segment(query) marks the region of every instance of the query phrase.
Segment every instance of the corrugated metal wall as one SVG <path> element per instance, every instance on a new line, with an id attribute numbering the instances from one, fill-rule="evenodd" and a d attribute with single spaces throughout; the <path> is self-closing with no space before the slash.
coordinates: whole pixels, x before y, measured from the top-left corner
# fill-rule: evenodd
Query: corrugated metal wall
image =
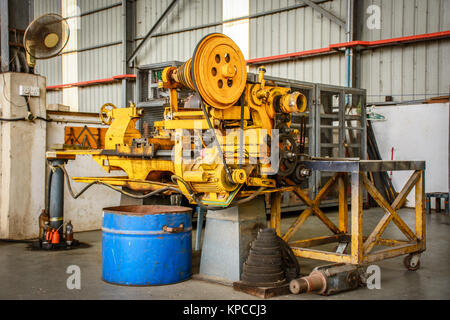
<path id="1" fill-rule="evenodd" d="M 78 49 L 88 48 L 105 44 L 113 43 L 122 41 L 122 8 L 120 4 L 119 6 L 81 17 L 81 27 L 78 31 Z M 84 81 L 108 78 L 118 75 L 123 74 L 122 67 L 122 43 L 119 44 L 91 50 L 83 51 L 78 53 L 78 81 Z M 91 86 L 79 89 L 79 107 L 80 111 L 91 112 L 98 112 L 103 104 L 109 102 L 121 107 L 122 99 L 121 81 L 113 84 Z M 81 12 L 87 12 L 113 4 L 121 2 L 117 0 L 77 0 Z"/>
<path id="2" fill-rule="evenodd" d="M 184 61 L 191 57 L 197 43 L 205 35 L 214 32 L 221 32 L 222 28 L 220 25 L 215 27 L 203 28 L 196 30 L 160 36 L 150 39 L 147 44 L 143 47 L 137 59 L 138 64 L 141 65 L 175 60 Z M 157 33 L 171 32 L 185 28 L 217 22 L 222 20 L 222 0 L 181 0 L 170 14 Z M 136 5 L 137 18 L 136 27 L 137 38 L 142 38 L 150 29 L 172 0 L 137 0 Z"/>
<path id="3" fill-rule="evenodd" d="M 401 46 L 381 48 L 363 51 L 361 58 L 361 87 L 368 89 L 368 102 L 383 101 L 387 95 L 394 96 L 394 101 L 403 101 L 427 98 L 438 95 L 447 95 L 450 82 L 450 71 L 448 65 L 450 58 L 450 40 L 438 40 Z M 346 41 L 345 30 L 313 9 L 306 7 L 253 19 L 250 23 L 250 58 L 257 58 L 321 48 L 325 48 L 332 44 Z M 369 41 L 422 34 L 450 30 L 450 16 L 446 13 L 450 12 L 450 0 L 364 0 L 359 2 L 362 8 L 361 30 L 361 40 Z M 343 53 L 327 56 L 306 58 L 298 60 L 266 64 L 267 74 L 292 79 L 346 86 L 346 62 Z M 291 6 L 299 2 L 292 0 L 250 0 L 250 14 Z M 366 11 L 371 4 L 378 5 L 381 9 L 381 30 L 369 30 L 365 23 L 369 15 Z M 347 0 L 335 0 L 319 4 L 342 20 L 346 19 Z M 250 71 L 256 71 L 256 66 L 251 66 Z"/>
<path id="4" fill-rule="evenodd" d="M 78 50 L 81 50 L 108 43 L 121 41 L 122 33 L 122 8 L 119 6 L 95 13 L 83 16 L 78 20 L 80 25 L 77 31 L 77 44 Z M 122 44 L 78 52 L 78 81 L 83 81 L 107 78 L 121 74 L 122 60 L 122 46 Z M 98 112 L 101 106 L 106 102 L 111 102 L 119 106 L 121 102 L 121 82 L 111 84 L 88 87 L 80 87 L 78 96 L 79 112 Z M 63 84 L 62 77 L 62 60 L 60 56 L 47 60 L 37 60 L 37 72 L 47 77 L 47 85 L 54 85 Z M 56 13 L 61 14 L 62 10 L 60 0 L 35 0 L 35 17 L 47 13 Z M 78 13 L 84 13 L 119 2 L 115 0 L 77 0 Z M 62 103 L 62 91 L 48 91 L 47 96 L 47 104 Z M 73 14 L 77 14 L 74 9 Z M 72 34 L 76 30 L 71 30 Z"/>
<path id="5" fill-rule="evenodd" d="M 205 35 L 212 32 L 220 32 L 222 26 L 218 26 L 156 37 L 148 42 L 143 48 L 137 59 L 137 65 L 142 65 L 173 60 L 183 61 L 191 57 L 196 44 Z M 84 49 L 106 44 L 117 43 L 122 40 L 122 6 L 118 6 L 106 10 L 83 16 L 79 19 L 81 27 L 77 30 L 78 36 L 78 50 Z M 181 0 L 177 6 L 156 33 L 171 32 L 185 28 L 221 21 L 222 17 L 222 0 Z M 78 81 L 83 81 L 107 78 L 122 74 L 122 43 L 105 47 L 78 52 Z M 113 84 L 91 86 L 79 88 L 79 112 L 97 112 L 103 103 L 108 102 L 121 106 L 122 96 L 121 81 Z M 169 4 L 170 0 L 136 0 L 136 38 L 142 38 L 148 31 Z M 47 77 L 48 85 L 62 84 L 61 56 L 48 60 L 40 60 L 37 64 L 37 71 Z M 35 17 L 50 12 L 61 14 L 61 0 L 35 0 Z M 83 13 L 118 3 L 120 0 L 76 0 L 81 13 Z M 48 104 L 55 103 L 62 103 L 62 95 L 60 91 L 48 91 Z"/>
<path id="6" fill-rule="evenodd" d="M 369 101 L 382 101 L 386 95 L 393 95 L 395 101 L 418 99 L 447 93 L 450 80 L 448 68 L 450 39 L 363 51 L 361 61 L 361 87 L 368 89 Z M 255 58 L 327 47 L 332 43 L 346 42 L 345 30 L 310 7 L 299 8 L 250 19 L 250 58 Z M 373 40 L 450 30 L 450 17 L 444 13 L 450 12 L 450 0 L 362 0 L 361 40 Z M 306 81 L 338 85 L 345 85 L 346 73 L 345 56 L 340 54 L 274 63 L 266 65 L 268 75 Z M 137 66 L 172 60 L 184 61 L 190 57 L 197 42 L 208 33 L 222 31 L 222 25 L 158 36 L 148 42 L 137 58 Z M 81 28 L 78 32 L 78 49 L 109 43 L 120 42 L 122 35 L 122 7 L 118 6 L 107 10 L 81 17 Z M 156 33 L 168 33 L 178 30 L 222 21 L 222 0 L 182 0 Z M 103 48 L 78 52 L 79 81 L 101 79 L 122 73 L 122 47 L 120 43 Z M 96 112 L 105 101 L 121 105 L 121 83 L 79 89 L 79 110 Z M 142 38 L 169 4 L 171 0 L 136 0 L 136 38 Z M 48 85 L 61 84 L 61 57 L 45 61 L 39 61 L 37 71 L 47 76 Z M 301 4 L 294 0 L 250 0 L 250 15 Z M 369 30 L 365 23 L 368 16 L 365 9 L 372 4 L 379 5 L 382 11 L 381 30 Z M 35 0 L 35 16 L 50 12 L 61 13 L 61 0 Z M 346 18 L 346 0 L 321 1 L 320 5 L 342 19 Z M 78 0 L 78 5 L 83 12 L 120 2 L 119 0 Z M 62 95 L 58 92 L 48 92 L 48 103 L 60 103 Z M 250 71 L 255 72 L 256 68 L 251 66 Z"/>
<path id="7" fill-rule="evenodd" d="M 35 72 L 44 76 L 48 79 L 46 79 L 47 86 L 52 85 L 57 85 L 62 83 L 62 61 L 61 56 L 58 56 L 48 60 L 38 60 L 36 65 Z M 61 14 L 61 1 L 49 0 L 35 0 L 34 3 L 34 13 L 35 17 L 48 13 L 54 13 Z M 50 92 L 47 92 L 47 104 L 61 103 L 62 95 L 60 91 L 54 91 Z"/>
<path id="8" fill-rule="evenodd" d="M 332 43 L 345 42 L 345 30 L 316 11 L 309 7 L 305 7 L 265 16 L 250 20 L 250 58 L 256 58 L 321 48 L 327 47 Z M 336 85 L 345 85 L 345 57 L 341 55 L 335 55 L 299 60 L 268 64 L 266 66 L 268 75 L 298 80 L 331 84 Z M 280 8 L 284 8 L 298 4 L 297 0 L 250 0 L 250 15 Z M 346 15 L 346 0 L 341 0 L 324 2 L 320 5 L 345 21 Z M 250 67 L 251 72 L 256 72 L 256 67 Z"/>
<path id="9" fill-rule="evenodd" d="M 368 101 L 384 101 L 384 97 L 390 95 L 397 101 L 413 100 L 428 98 L 439 95 L 448 95 L 450 80 L 450 39 L 411 44 L 404 46 L 390 47 L 364 51 L 362 55 L 361 68 L 362 86 L 368 90 Z M 362 40 L 374 40 L 415 35 L 450 30 L 450 0 L 363 0 L 363 9 L 372 4 L 378 5 L 381 9 L 381 30 L 369 30 L 366 25 L 362 26 Z"/>

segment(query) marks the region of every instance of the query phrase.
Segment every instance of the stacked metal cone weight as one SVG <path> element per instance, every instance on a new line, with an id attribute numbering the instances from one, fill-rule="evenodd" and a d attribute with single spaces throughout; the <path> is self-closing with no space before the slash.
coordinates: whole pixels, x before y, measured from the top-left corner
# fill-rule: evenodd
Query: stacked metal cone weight
<path id="1" fill-rule="evenodd" d="M 249 255 L 247 260 L 244 264 L 241 280 L 244 284 L 260 287 L 273 287 L 280 286 L 286 283 L 285 272 L 283 269 L 283 262 L 280 241 L 273 229 L 262 229 L 258 234 L 256 240 L 252 243 Z"/>

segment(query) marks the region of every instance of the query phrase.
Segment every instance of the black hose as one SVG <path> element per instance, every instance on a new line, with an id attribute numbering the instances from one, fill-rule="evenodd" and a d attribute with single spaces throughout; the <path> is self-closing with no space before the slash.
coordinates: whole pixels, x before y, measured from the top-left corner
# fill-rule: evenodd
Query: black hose
<path id="1" fill-rule="evenodd" d="M 52 122 L 53 120 L 52 119 L 48 119 L 38 116 L 34 119 L 41 120 L 47 122 Z"/>
<path id="2" fill-rule="evenodd" d="M 0 118 L 0 121 L 10 122 L 21 121 L 29 121 L 24 117 L 20 117 L 22 118 Z M 46 122 L 50 122 L 54 120 L 50 119 L 47 119 L 39 116 L 33 119 L 41 120 Z"/>
<path id="3" fill-rule="evenodd" d="M 26 101 L 27 110 L 30 114 L 31 112 L 31 108 L 29 102 L 28 96 L 24 96 L 25 101 Z"/>
<path id="4" fill-rule="evenodd" d="M 206 109 L 205 105 L 200 95 L 200 100 L 202 109 L 207 122 L 209 128 L 212 132 L 218 151 L 223 163 L 226 172 L 227 178 L 228 176 L 229 181 L 233 183 L 233 179 L 230 171 L 228 166 L 227 166 L 225 158 L 222 149 L 215 133 L 215 131 L 211 123 L 210 119 L 206 110 Z"/>
<path id="5" fill-rule="evenodd" d="M 82 188 L 79 192 L 75 194 L 70 183 L 70 178 L 64 166 L 62 165 L 58 165 L 54 168 L 59 168 L 63 171 L 68 187 L 69 192 L 73 199 L 77 199 L 80 196 L 91 187 L 96 184 L 104 185 L 105 186 L 127 196 L 137 199 L 144 199 L 166 191 L 173 191 L 179 193 L 183 193 L 179 189 L 169 186 L 159 189 L 143 195 L 135 195 L 124 191 L 114 186 L 104 182 L 97 180 L 90 183 L 86 186 Z"/>
<path id="6" fill-rule="evenodd" d="M 41 120 L 46 122 L 50 122 L 52 121 L 51 119 L 47 119 L 40 116 L 38 116 L 34 117 L 31 112 L 31 110 L 29 102 L 29 98 L 28 96 L 24 96 L 24 97 L 26 101 L 27 109 L 30 115 L 31 115 L 31 119 L 28 120 L 35 120 L 33 119 Z"/>
<path id="7" fill-rule="evenodd" d="M 41 120 L 46 122 L 50 122 L 53 120 L 51 119 L 47 119 L 40 116 L 34 117 L 31 112 L 31 108 L 29 102 L 29 98 L 28 96 L 24 96 L 26 103 L 28 114 L 32 117 L 28 119 L 24 117 L 16 118 L 0 118 L 0 121 L 10 122 L 21 121 L 27 121 L 37 119 L 37 120 Z"/>
<path id="8" fill-rule="evenodd" d="M 27 119 L 24 117 L 20 118 L 9 118 L 11 119 L 4 118 L 0 118 L 0 121 L 10 122 L 19 121 L 24 121 Z"/>

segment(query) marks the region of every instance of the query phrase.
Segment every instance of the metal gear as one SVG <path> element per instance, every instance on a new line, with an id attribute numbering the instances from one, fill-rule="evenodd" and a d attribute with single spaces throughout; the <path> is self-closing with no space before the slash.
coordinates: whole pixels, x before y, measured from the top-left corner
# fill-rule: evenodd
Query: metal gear
<path id="1" fill-rule="evenodd" d="M 285 177 L 291 175 L 294 171 L 297 165 L 297 160 L 298 148 L 297 144 L 292 136 L 288 135 L 281 135 L 279 139 L 280 149 L 279 147 L 280 161 L 278 175 Z"/>

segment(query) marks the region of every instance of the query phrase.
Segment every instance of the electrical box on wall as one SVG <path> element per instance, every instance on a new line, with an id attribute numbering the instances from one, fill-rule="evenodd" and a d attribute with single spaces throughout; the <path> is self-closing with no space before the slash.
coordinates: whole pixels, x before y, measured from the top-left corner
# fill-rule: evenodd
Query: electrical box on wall
<path id="1" fill-rule="evenodd" d="M 22 96 L 26 96 L 39 97 L 40 95 L 40 91 L 39 87 L 29 86 L 20 85 L 19 88 L 19 94 Z"/>

